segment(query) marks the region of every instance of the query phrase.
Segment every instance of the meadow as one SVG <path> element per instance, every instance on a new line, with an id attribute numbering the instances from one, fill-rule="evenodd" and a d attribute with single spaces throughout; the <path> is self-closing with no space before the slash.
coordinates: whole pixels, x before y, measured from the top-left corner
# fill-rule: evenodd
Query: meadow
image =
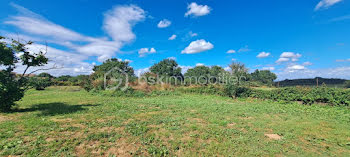
<path id="1" fill-rule="evenodd" d="M 348 106 L 332 106 L 319 104 L 305 105 L 295 102 L 279 102 L 249 98 L 242 98 L 234 99 L 227 97 L 215 95 L 175 92 L 177 93 L 142 97 L 108 96 L 84 91 L 78 87 L 50 87 L 43 91 L 29 90 L 21 101 L 17 102 L 17 108 L 10 113 L 0 113 L 0 156 L 7 156 L 98 156 L 348 156 L 350 152 L 350 111 Z"/>

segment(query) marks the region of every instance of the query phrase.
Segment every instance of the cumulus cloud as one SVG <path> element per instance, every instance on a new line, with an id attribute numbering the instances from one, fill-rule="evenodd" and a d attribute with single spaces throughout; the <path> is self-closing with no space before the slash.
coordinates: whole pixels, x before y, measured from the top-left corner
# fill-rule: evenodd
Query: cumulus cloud
<path id="1" fill-rule="evenodd" d="M 302 70 L 306 69 L 305 66 L 301 65 L 296 65 L 298 64 L 294 65 L 287 66 L 287 69 L 291 71 L 298 70 Z"/>
<path id="2" fill-rule="evenodd" d="M 316 6 L 314 10 L 316 11 L 322 9 L 327 9 L 332 6 L 336 4 L 337 3 L 341 2 L 343 0 L 321 0 Z"/>
<path id="3" fill-rule="evenodd" d="M 270 56 L 270 53 L 266 52 L 262 52 L 258 54 L 257 57 L 258 58 L 266 58 L 266 57 Z"/>
<path id="4" fill-rule="evenodd" d="M 177 35 L 174 34 L 167 39 L 169 40 L 175 40 L 177 36 Z"/>
<path id="5" fill-rule="evenodd" d="M 264 70 L 268 70 L 272 71 L 275 70 L 275 67 L 265 67 L 261 68 Z"/>
<path id="6" fill-rule="evenodd" d="M 197 17 L 206 15 L 210 13 L 211 9 L 209 6 L 205 5 L 198 5 L 197 3 L 193 2 L 192 3 L 188 5 L 187 10 L 189 10 L 185 13 L 185 17 L 189 16 L 193 16 Z"/>
<path id="7" fill-rule="evenodd" d="M 83 61 L 89 57 L 97 57 L 98 61 L 102 62 L 110 58 L 116 54 L 124 44 L 130 42 L 136 38 L 135 34 L 132 31 L 133 26 L 137 23 L 145 19 L 145 11 L 137 6 L 133 5 L 129 5 L 117 6 L 108 11 L 104 14 L 103 29 L 108 36 L 99 38 L 87 36 L 54 23 L 35 13 L 21 6 L 14 4 L 10 4 L 18 11 L 19 15 L 9 17 L 4 23 L 18 28 L 23 32 L 17 37 L 27 40 L 32 40 L 39 44 L 46 42 L 50 45 L 53 43 L 58 45 L 64 49 L 62 50 L 51 47 L 48 48 L 49 53 L 50 65 L 59 63 L 64 64 L 62 71 L 71 74 L 74 72 L 78 73 L 91 72 L 90 63 L 86 63 Z M 76 58 L 78 59 L 73 61 L 79 65 L 69 63 L 70 59 L 63 57 Z M 14 33 L 8 33 L 9 37 L 13 36 Z"/>
<path id="8" fill-rule="evenodd" d="M 160 21 L 157 26 L 159 28 L 165 28 L 170 26 L 171 25 L 171 21 L 167 20 L 168 19 L 164 19 Z"/>
<path id="9" fill-rule="evenodd" d="M 148 54 L 156 53 L 156 50 L 153 48 L 141 48 L 138 52 L 139 56 L 142 57 L 146 56 Z"/>
<path id="10" fill-rule="evenodd" d="M 231 49 L 227 51 L 227 53 L 232 54 L 232 53 L 236 53 L 236 51 L 232 49 Z"/>
<path id="11" fill-rule="evenodd" d="M 184 50 L 183 49 L 181 53 L 184 54 L 193 54 L 198 53 L 209 50 L 214 48 L 214 45 L 209 42 L 208 42 L 203 39 L 199 39 L 201 40 L 197 40 L 190 43 L 188 47 L 187 46 Z"/>
<path id="12" fill-rule="evenodd" d="M 299 60 L 299 59 L 302 55 L 298 53 L 290 52 L 283 52 L 280 56 L 280 58 L 275 62 L 278 63 L 286 62 L 290 61 L 295 62 Z"/>

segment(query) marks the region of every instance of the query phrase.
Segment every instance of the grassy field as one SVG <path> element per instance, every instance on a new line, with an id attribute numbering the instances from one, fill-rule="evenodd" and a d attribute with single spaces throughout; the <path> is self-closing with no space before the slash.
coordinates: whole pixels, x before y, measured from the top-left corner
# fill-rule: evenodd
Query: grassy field
<path id="1" fill-rule="evenodd" d="M 209 95 L 182 94 L 141 98 L 121 97 L 109 97 L 91 94 L 74 87 L 51 87 L 44 91 L 29 90 L 23 100 L 19 102 L 19 109 L 12 113 L 0 113 L 0 155 L 45 156 L 164 156 L 315 156 L 348 156 L 350 152 L 350 108 L 315 105 L 309 106 L 292 103 L 282 103 L 250 99 L 242 99 L 234 100 L 224 97 Z"/>

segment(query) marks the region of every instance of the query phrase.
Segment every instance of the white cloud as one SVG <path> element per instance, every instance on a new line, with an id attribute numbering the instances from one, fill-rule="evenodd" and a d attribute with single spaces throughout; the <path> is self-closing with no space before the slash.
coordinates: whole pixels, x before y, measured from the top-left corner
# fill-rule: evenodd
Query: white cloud
<path id="1" fill-rule="evenodd" d="M 249 48 L 246 44 L 246 46 L 239 49 L 238 52 L 247 52 L 252 50 L 250 49 Z"/>
<path id="2" fill-rule="evenodd" d="M 190 4 L 189 4 L 187 8 L 189 10 L 185 13 L 185 17 L 190 16 L 194 16 L 199 17 L 197 16 L 202 16 L 206 15 L 210 13 L 211 9 L 209 6 L 205 5 L 198 5 L 197 3 L 193 2 Z"/>
<path id="3" fill-rule="evenodd" d="M 176 57 L 169 57 L 166 59 L 176 60 Z"/>
<path id="4" fill-rule="evenodd" d="M 286 62 L 290 61 L 295 62 L 299 60 L 299 59 L 302 55 L 298 53 L 290 52 L 283 52 L 280 56 L 280 58 L 275 62 L 278 63 Z"/>
<path id="5" fill-rule="evenodd" d="M 148 54 L 156 53 L 156 50 L 153 48 L 141 48 L 138 52 L 139 56 L 142 57 L 146 56 Z"/>
<path id="6" fill-rule="evenodd" d="M 280 58 L 275 62 L 278 63 L 287 62 L 291 59 L 287 58 Z"/>
<path id="7" fill-rule="evenodd" d="M 350 72 L 350 67 L 339 67 L 335 68 L 319 69 L 313 69 L 295 70 L 286 70 L 281 72 L 277 72 L 278 80 L 290 79 L 307 78 L 323 77 L 324 78 L 337 78 L 350 79 L 350 75 L 349 70 Z"/>
<path id="8" fill-rule="evenodd" d="M 204 64 L 202 63 L 197 63 L 196 66 L 204 66 Z"/>
<path id="9" fill-rule="evenodd" d="M 184 54 L 193 54 L 198 53 L 212 49 L 215 46 L 209 42 L 208 42 L 203 39 L 199 39 L 201 40 L 197 40 L 190 43 L 188 47 L 187 46 L 184 50 L 183 49 L 181 53 Z"/>
<path id="10" fill-rule="evenodd" d="M 310 62 L 304 62 L 303 65 L 305 66 L 309 66 L 313 64 Z"/>
<path id="11" fill-rule="evenodd" d="M 339 21 L 348 20 L 350 19 L 350 15 L 344 15 L 346 16 L 342 16 L 331 19 L 330 22 L 335 22 Z M 337 45 L 338 45 L 338 44 L 337 43 Z"/>
<path id="12" fill-rule="evenodd" d="M 94 65 L 93 63 L 87 63 L 83 61 L 89 58 L 86 56 L 82 56 L 79 54 L 64 51 L 53 48 L 48 46 L 37 44 L 33 44 L 28 46 L 27 47 L 30 52 L 37 52 L 41 51 L 46 52 L 47 49 L 47 51 L 46 56 L 49 60 L 48 64 L 40 67 L 32 67 L 28 69 L 28 73 L 32 72 L 38 69 L 47 69 L 49 70 L 39 71 L 35 73 L 37 74 L 43 72 L 47 72 L 55 76 L 66 75 L 71 75 L 88 74 L 92 73 L 92 69 Z M 15 72 L 20 73 L 24 72 L 25 66 L 18 64 L 17 64 L 16 67 Z"/>
<path id="13" fill-rule="evenodd" d="M 167 39 L 169 40 L 175 40 L 177 36 L 177 35 L 174 34 Z"/>
<path id="14" fill-rule="evenodd" d="M 139 77 L 143 74 L 150 71 L 149 68 L 145 68 L 141 69 L 138 69 L 134 71 L 135 75 Z"/>
<path id="15" fill-rule="evenodd" d="M 103 27 L 104 30 L 112 37 L 114 41 L 118 41 L 127 42 L 132 40 L 135 38 L 135 34 L 132 31 L 132 27 L 138 22 L 144 20 L 145 16 L 145 11 L 137 6 L 133 5 L 129 5 L 131 6 L 119 6 L 115 7 L 111 10 L 106 13 L 105 16 Z"/>
<path id="16" fill-rule="evenodd" d="M 302 70 L 306 69 L 305 66 L 301 65 L 289 65 L 291 66 L 287 66 L 287 69 L 292 71 L 295 70 Z"/>
<path id="17" fill-rule="evenodd" d="M 109 36 L 100 38 L 90 37 L 79 33 L 52 22 L 39 15 L 32 12 L 24 7 L 14 4 L 11 5 L 20 13 L 18 15 L 12 16 L 3 23 L 14 26 L 22 30 L 24 34 L 17 36 L 26 40 L 34 40 L 37 44 L 37 46 L 47 41 L 48 45 L 55 44 L 62 46 L 65 51 L 60 50 L 50 47 L 48 55 L 56 54 L 53 56 L 47 56 L 51 59 L 49 65 L 56 64 L 64 64 L 64 67 L 60 73 L 56 69 L 57 74 L 65 74 L 63 73 L 71 74 L 75 72 L 79 73 L 86 72 L 91 72 L 90 64 L 83 61 L 89 57 L 97 57 L 98 61 L 102 62 L 114 56 L 124 44 L 130 42 L 136 38 L 135 34 L 132 32 L 132 28 L 136 23 L 145 19 L 145 11 L 134 5 L 117 6 L 108 11 L 104 14 L 103 29 Z M 12 37 L 15 33 L 8 33 Z M 76 58 L 73 62 L 72 58 Z M 153 52 L 156 50 L 149 50 Z"/>
<path id="18" fill-rule="evenodd" d="M 272 71 L 275 70 L 275 67 L 265 67 L 261 68 L 264 70 L 268 70 Z"/>
<path id="19" fill-rule="evenodd" d="M 190 37 L 194 37 L 199 35 L 198 34 L 191 31 L 189 33 Z"/>
<path id="20" fill-rule="evenodd" d="M 230 60 L 234 62 L 235 61 L 237 61 L 237 59 L 233 58 Z"/>
<path id="21" fill-rule="evenodd" d="M 337 62 L 350 62 L 350 58 L 348 59 L 339 59 L 335 61 Z"/>
<path id="22" fill-rule="evenodd" d="M 232 53 L 236 53 L 236 51 L 231 49 L 226 52 L 230 54 Z"/>
<path id="23" fill-rule="evenodd" d="M 170 26 L 171 25 L 171 21 L 167 20 L 168 19 L 164 19 L 160 21 L 157 26 L 159 28 L 165 28 Z"/>
<path id="24" fill-rule="evenodd" d="M 337 3 L 341 2 L 343 0 L 322 0 L 316 5 L 315 10 L 316 11 L 322 9 L 327 9 L 332 6 L 336 4 Z"/>
<path id="25" fill-rule="evenodd" d="M 270 53 L 266 52 L 262 52 L 258 54 L 257 57 L 258 58 L 266 58 L 266 57 L 270 56 Z"/>

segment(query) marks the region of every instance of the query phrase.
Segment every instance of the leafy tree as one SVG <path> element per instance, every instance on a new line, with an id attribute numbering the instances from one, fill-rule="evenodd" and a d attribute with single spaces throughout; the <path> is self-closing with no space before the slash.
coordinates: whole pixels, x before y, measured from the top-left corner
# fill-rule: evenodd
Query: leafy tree
<path id="1" fill-rule="evenodd" d="M 44 90 L 45 88 L 50 86 L 51 84 L 52 86 L 52 82 L 50 78 L 48 77 L 30 77 L 29 80 L 29 85 L 37 90 Z"/>
<path id="2" fill-rule="evenodd" d="M 210 69 L 210 75 L 212 78 L 210 80 L 211 83 L 221 83 L 219 82 L 221 77 L 225 74 L 225 71 L 222 67 L 218 66 L 212 66 Z"/>
<path id="3" fill-rule="evenodd" d="M 345 88 L 350 88 L 350 81 L 346 81 L 344 84 L 345 86 Z"/>
<path id="4" fill-rule="evenodd" d="M 103 89 L 104 87 L 105 75 L 106 77 L 106 84 L 108 87 L 112 87 L 116 85 L 117 84 L 125 84 L 129 83 L 126 81 L 132 81 L 136 78 L 134 73 L 134 69 L 130 66 L 128 61 L 121 61 L 115 58 L 114 58 L 106 60 L 102 65 L 94 66 L 93 70 L 94 72 L 91 76 L 92 81 L 91 79 L 92 84 L 95 89 Z"/>
<path id="5" fill-rule="evenodd" d="M 54 80 L 59 81 L 67 81 L 71 78 L 73 77 L 69 75 L 63 75 L 58 77 Z"/>
<path id="6" fill-rule="evenodd" d="M 190 69 L 189 68 L 185 74 L 185 78 L 189 80 L 185 80 L 188 81 L 190 81 L 190 83 L 204 84 L 208 84 L 209 83 L 210 73 L 210 68 L 206 66 L 197 66 L 195 67 Z"/>
<path id="7" fill-rule="evenodd" d="M 43 77 L 50 78 L 51 79 L 55 77 L 48 73 L 43 72 L 45 73 L 40 73 L 40 74 L 36 76 L 38 77 Z"/>
<path id="8" fill-rule="evenodd" d="M 227 95 L 233 98 L 240 97 L 240 96 L 248 91 L 249 91 L 249 89 L 245 87 L 245 81 L 249 80 L 249 77 L 248 70 L 245 65 L 241 63 L 236 63 L 234 62 L 229 65 L 230 69 L 230 71 L 227 77 L 228 79 L 227 81 L 226 79 L 224 90 Z"/>
<path id="9" fill-rule="evenodd" d="M 256 70 L 252 73 L 251 74 L 252 80 L 261 82 L 261 83 L 265 84 L 272 85 L 274 80 L 278 78 L 277 77 L 276 74 L 275 74 L 268 70 L 257 70 L 259 69 Z"/>
<path id="10" fill-rule="evenodd" d="M 183 76 L 181 72 L 181 68 L 180 68 L 175 60 L 171 59 L 164 59 L 158 63 L 154 64 L 150 69 L 151 72 L 160 76 L 167 78 L 171 77 L 177 79 L 172 81 L 180 80 L 183 80 Z M 161 81 L 163 81 L 162 79 Z"/>
<path id="11" fill-rule="evenodd" d="M 31 67 L 43 66 L 43 65 L 47 64 L 48 60 L 43 52 L 34 53 L 30 53 L 26 46 L 32 44 L 32 42 L 23 43 L 19 41 L 6 39 L 0 36 L 0 66 L 3 70 L 0 70 L 0 111 L 9 111 L 16 101 L 20 100 L 23 96 L 26 89 L 28 89 L 28 80 L 26 76 L 28 69 Z M 24 72 L 17 79 L 13 72 L 16 67 L 15 64 L 20 62 L 25 68 Z"/>
<path id="12" fill-rule="evenodd" d="M 242 81 L 246 81 L 249 80 L 249 76 L 248 69 L 243 63 L 233 62 L 229 65 L 231 78 L 233 76 L 236 81 L 234 81 L 237 86 L 241 85 Z"/>

